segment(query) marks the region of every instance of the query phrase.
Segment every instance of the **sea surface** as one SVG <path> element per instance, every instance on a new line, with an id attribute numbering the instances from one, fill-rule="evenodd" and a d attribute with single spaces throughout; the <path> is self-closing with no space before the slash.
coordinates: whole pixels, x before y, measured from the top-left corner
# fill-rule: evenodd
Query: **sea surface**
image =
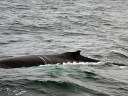
<path id="1" fill-rule="evenodd" d="M 31 55 L 40 55 L 45 54 L 45 55 L 62 53 L 67 51 L 72 52 L 72 51 L 81 50 L 81 55 L 92 58 L 102 61 L 98 63 L 69 63 L 61 65 L 46 65 L 26 68 L 4 69 L 0 68 L 0 96 L 128 96 L 128 31 L 128 0 L 0 0 L 0 59 L 12 57 Z"/>

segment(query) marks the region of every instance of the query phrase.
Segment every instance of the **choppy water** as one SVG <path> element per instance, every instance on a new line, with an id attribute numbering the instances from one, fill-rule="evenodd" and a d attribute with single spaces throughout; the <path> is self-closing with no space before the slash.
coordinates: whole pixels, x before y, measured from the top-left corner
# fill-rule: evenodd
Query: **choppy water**
<path id="1" fill-rule="evenodd" d="M 11 57 L 26 55 L 41 54 L 55 54 L 70 51 L 82 50 L 82 55 L 93 58 L 97 58 L 103 62 L 97 63 L 79 63 L 59 65 L 50 65 L 27 68 L 7 69 L 0 69 L 0 96 L 128 96 L 128 67 L 124 65 L 128 65 L 128 1 L 126 0 L 0 0 L 0 59 Z M 111 63 L 116 64 L 111 66 Z M 103 63 L 105 62 L 111 62 L 109 63 Z"/>

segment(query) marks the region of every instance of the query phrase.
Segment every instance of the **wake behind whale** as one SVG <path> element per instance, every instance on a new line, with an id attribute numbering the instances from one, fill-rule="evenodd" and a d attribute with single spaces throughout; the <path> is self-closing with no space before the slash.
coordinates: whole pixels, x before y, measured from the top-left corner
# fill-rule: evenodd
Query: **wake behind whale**
<path id="1" fill-rule="evenodd" d="M 97 60 L 85 57 L 81 55 L 80 54 L 81 51 L 79 49 L 78 51 L 72 52 L 67 52 L 55 55 L 35 55 L 27 56 L 15 57 L 1 60 L 0 63 L 0 68 L 13 68 L 28 67 L 37 66 L 41 65 L 52 64 L 59 64 L 57 63 L 61 64 L 69 62 L 100 62 Z"/>

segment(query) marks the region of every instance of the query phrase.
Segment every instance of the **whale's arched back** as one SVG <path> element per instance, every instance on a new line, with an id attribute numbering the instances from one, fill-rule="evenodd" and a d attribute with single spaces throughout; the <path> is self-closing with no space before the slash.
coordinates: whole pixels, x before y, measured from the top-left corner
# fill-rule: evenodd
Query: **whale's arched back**
<path id="1" fill-rule="evenodd" d="M 15 57 L 2 60 L 0 60 L 0 68 L 16 68 L 25 67 L 29 67 L 41 65 L 48 64 L 55 64 L 59 63 L 62 64 L 64 62 L 98 62 L 98 60 L 93 59 L 85 57 L 81 55 L 80 56 L 80 52 L 82 51 L 78 50 L 74 52 L 66 52 L 61 54 L 55 55 L 35 55 L 29 56 Z"/>

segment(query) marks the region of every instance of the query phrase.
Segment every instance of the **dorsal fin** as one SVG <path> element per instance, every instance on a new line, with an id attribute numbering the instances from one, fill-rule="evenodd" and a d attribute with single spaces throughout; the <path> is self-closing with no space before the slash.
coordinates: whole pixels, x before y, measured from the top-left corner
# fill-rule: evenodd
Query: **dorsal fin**
<path id="1" fill-rule="evenodd" d="M 77 56 L 80 55 L 81 50 L 76 50 L 78 51 L 72 52 L 61 53 L 64 54 L 73 56 Z"/>
<path id="2" fill-rule="evenodd" d="M 80 55 L 81 50 L 76 50 L 78 51 L 74 52 L 76 55 Z"/>
<path id="3" fill-rule="evenodd" d="M 77 56 L 81 54 L 79 53 L 82 51 L 78 50 L 74 52 L 71 52 L 72 56 L 76 56 L 77 54 Z"/>

